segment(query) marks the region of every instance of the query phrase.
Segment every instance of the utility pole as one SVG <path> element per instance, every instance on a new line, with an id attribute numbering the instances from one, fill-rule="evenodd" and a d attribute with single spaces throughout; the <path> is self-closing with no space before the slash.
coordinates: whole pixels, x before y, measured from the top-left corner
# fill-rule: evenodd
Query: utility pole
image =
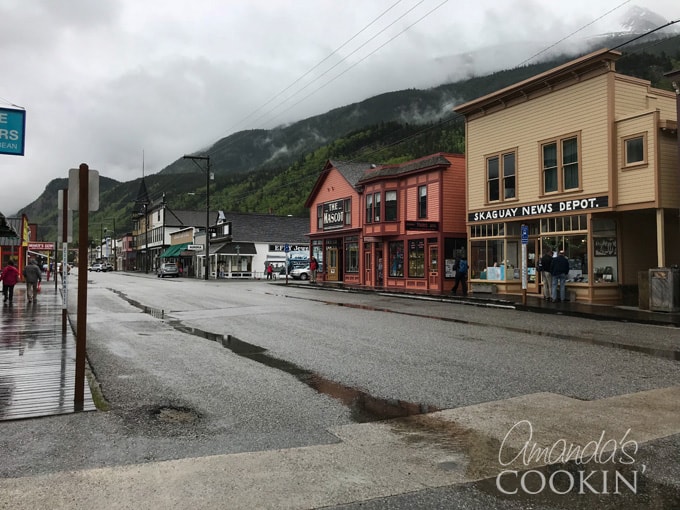
<path id="1" fill-rule="evenodd" d="M 193 156 L 185 155 L 184 159 L 192 159 L 196 165 L 200 167 L 196 161 L 199 160 L 206 161 L 206 206 L 205 237 L 205 272 L 204 279 L 207 281 L 210 275 L 210 261 L 209 250 L 210 238 L 209 229 L 210 207 L 210 180 L 211 176 L 210 169 L 210 156 Z"/>

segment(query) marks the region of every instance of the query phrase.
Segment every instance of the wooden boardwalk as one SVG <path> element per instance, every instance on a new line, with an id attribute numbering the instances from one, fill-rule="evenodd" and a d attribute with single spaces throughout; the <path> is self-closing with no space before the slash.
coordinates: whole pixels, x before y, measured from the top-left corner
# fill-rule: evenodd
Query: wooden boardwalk
<path id="1" fill-rule="evenodd" d="M 44 282 L 43 289 L 34 302 L 27 303 L 24 283 L 16 284 L 13 304 L 3 303 L 0 312 L 0 421 L 21 419 L 70 413 L 74 413 L 75 371 L 75 338 L 68 324 L 66 334 L 62 335 L 62 301 L 52 282 Z M 95 410 L 90 390 L 85 380 L 85 411 Z"/>

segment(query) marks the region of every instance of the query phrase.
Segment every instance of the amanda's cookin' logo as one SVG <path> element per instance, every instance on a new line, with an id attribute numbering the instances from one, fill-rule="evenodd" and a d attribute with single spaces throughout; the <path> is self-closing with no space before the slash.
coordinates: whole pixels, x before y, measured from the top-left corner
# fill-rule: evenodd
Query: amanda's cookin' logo
<path id="1" fill-rule="evenodd" d="M 534 437 L 534 432 L 531 422 L 527 420 L 521 420 L 511 427 L 504 438 L 499 450 L 498 459 L 500 465 L 506 468 L 496 478 L 496 487 L 502 494 L 511 495 L 522 493 L 532 495 L 547 492 L 559 495 L 572 494 L 621 494 L 625 492 L 637 494 L 638 482 L 638 473 L 645 473 L 646 467 L 643 463 L 639 465 L 639 471 L 635 465 L 638 448 L 637 441 L 628 438 L 632 429 L 627 430 L 620 436 L 609 435 L 603 430 L 596 439 L 592 439 L 582 446 L 560 438 L 546 446 L 540 446 Z M 576 467 L 571 469 L 567 467 L 549 472 L 539 469 L 526 469 L 532 466 L 564 465 L 572 462 Z M 519 451 L 510 447 L 509 444 L 521 444 Z M 520 466 L 520 469 L 510 469 L 511 465 Z"/>

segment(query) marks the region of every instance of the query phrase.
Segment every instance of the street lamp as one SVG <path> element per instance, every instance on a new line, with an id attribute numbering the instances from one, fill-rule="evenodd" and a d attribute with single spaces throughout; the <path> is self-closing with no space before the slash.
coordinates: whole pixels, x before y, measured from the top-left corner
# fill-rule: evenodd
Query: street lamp
<path id="1" fill-rule="evenodd" d="M 109 218 L 104 218 L 113 222 L 113 235 L 112 239 L 113 241 L 112 245 L 113 249 L 113 263 L 114 271 L 117 271 L 117 264 L 116 243 L 116 227 L 115 220 L 114 216 Z M 104 230 L 105 234 L 106 233 L 108 229 L 106 227 Z"/>
<path id="2" fill-rule="evenodd" d="M 188 159 L 193 160 L 196 165 L 200 167 L 196 161 L 201 160 L 206 161 L 206 210 L 205 233 L 205 274 L 204 278 L 207 282 L 208 278 L 209 280 L 210 270 L 209 241 L 210 241 L 209 228 L 210 206 L 210 195 L 209 190 L 211 174 L 210 173 L 210 156 L 194 156 L 184 155 L 184 159 Z"/>

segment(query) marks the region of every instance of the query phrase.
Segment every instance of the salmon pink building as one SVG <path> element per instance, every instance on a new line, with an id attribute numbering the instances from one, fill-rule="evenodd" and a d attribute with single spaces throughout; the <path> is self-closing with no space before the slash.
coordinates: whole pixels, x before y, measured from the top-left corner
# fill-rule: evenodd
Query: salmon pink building
<path id="1" fill-rule="evenodd" d="M 327 161 L 306 203 L 310 210 L 310 238 L 312 254 L 321 262 L 320 280 L 391 290 L 444 293 L 453 287 L 453 262 L 466 249 L 465 194 L 465 158 L 460 154 L 438 153 L 400 164 L 382 165 Z"/>

